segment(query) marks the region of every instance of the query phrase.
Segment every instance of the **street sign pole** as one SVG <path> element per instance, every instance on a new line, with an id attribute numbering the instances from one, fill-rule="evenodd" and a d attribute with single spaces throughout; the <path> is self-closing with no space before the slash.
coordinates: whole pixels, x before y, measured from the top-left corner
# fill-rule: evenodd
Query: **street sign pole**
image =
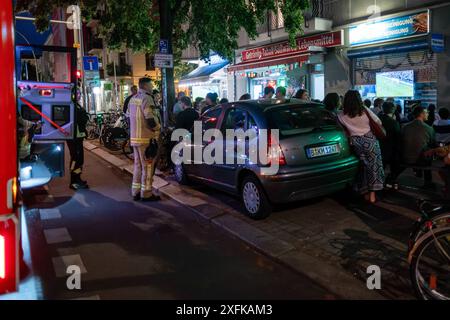
<path id="1" fill-rule="evenodd" d="M 117 108 L 117 101 L 118 97 L 117 90 L 117 82 L 116 67 L 115 60 L 113 60 L 113 65 L 114 81 L 114 91 L 113 89 L 114 95 L 114 108 Z"/>
<path id="2" fill-rule="evenodd" d="M 172 41 L 173 23 L 173 19 L 171 10 L 170 1 L 164 0 L 158 0 L 159 8 L 160 35 L 159 48 L 159 53 L 168 54 L 172 54 Z M 162 80 L 163 100 L 163 122 L 165 129 L 169 123 L 169 115 L 168 108 L 172 106 L 168 105 L 172 98 L 169 99 L 169 86 L 168 82 L 167 71 L 164 66 L 159 66 L 161 69 Z M 155 61 L 155 67 L 159 67 L 156 64 L 156 58 Z M 171 85 L 170 89 L 173 87 Z"/>
<path id="3" fill-rule="evenodd" d="M 168 109 L 168 103 L 167 94 L 168 96 L 167 87 L 167 83 L 166 68 L 162 68 L 161 71 L 162 75 L 162 79 L 163 99 L 163 127 L 166 128 L 167 128 L 169 124 L 168 121 L 169 114 Z"/>
<path id="4" fill-rule="evenodd" d="M 163 104 L 163 126 L 166 127 L 169 125 L 168 95 L 168 91 L 167 86 L 168 88 L 167 77 L 167 68 L 173 68 L 173 54 L 164 54 L 158 53 L 160 54 L 155 54 L 155 66 L 160 68 L 162 77 Z M 160 48 L 160 51 L 165 51 Z M 161 47 L 161 41 L 160 44 Z"/>

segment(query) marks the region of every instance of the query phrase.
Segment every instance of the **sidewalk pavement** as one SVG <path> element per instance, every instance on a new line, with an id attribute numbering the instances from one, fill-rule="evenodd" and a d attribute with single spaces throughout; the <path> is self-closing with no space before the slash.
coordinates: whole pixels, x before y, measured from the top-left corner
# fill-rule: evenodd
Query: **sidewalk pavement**
<path id="1" fill-rule="evenodd" d="M 190 208 L 200 217 L 218 226 L 262 253 L 312 279 L 329 290 L 337 296 L 346 299 L 413 299 L 412 290 L 409 280 L 406 252 L 408 235 L 414 221 L 418 216 L 414 199 L 418 197 L 415 188 L 398 192 L 386 192 L 376 205 L 369 205 L 350 198 L 345 194 L 289 205 L 273 213 L 269 218 L 259 221 L 251 220 L 241 213 L 239 200 L 204 186 L 180 186 L 168 177 L 163 178 L 155 174 L 153 186 L 160 193 Z M 119 169 L 132 173 L 132 162 L 123 156 L 110 154 L 101 147 L 86 141 L 84 147 Z M 366 282 L 369 275 L 366 271 L 369 265 L 379 265 L 382 273 L 382 290 L 368 290 Z"/>

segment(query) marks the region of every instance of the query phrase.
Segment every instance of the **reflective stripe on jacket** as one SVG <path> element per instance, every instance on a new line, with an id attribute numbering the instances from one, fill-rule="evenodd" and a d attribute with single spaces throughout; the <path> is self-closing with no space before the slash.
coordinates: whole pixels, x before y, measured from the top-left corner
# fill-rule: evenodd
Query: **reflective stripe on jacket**
<path id="1" fill-rule="evenodd" d="M 130 141 L 132 146 L 146 145 L 150 143 L 150 139 L 157 139 L 160 132 L 160 124 L 154 101 L 151 95 L 144 90 L 140 89 L 136 95 L 130 100 L 128 107 L 128 111 L 130 115 Z M 147 120 L 151 119 L 153 118 L 157 126 L 151 130 L 147 124 Z"/>

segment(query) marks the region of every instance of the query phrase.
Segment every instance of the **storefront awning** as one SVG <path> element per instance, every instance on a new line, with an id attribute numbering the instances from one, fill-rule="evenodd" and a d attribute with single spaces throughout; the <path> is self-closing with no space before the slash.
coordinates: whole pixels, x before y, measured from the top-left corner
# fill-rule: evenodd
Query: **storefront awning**
<path id="1" fill-rule="evenodd" d="M 210 75 L 218 71 L 230 63 L 226 60 L 220 62 L 212 64 L 202 66 L 197 68 L 185 76 L 184 76 L 180 79 L 179 84 L 186 84 L 194 82 L 206 82 L 210 81 Z"/>
<path id="2" fill-rule="evenodd" d="M 246 62 L 242 62 L 228 67 L 228 71 L 230 72 L 257 68 L 270 66 L 277 65 L 294 63 L 299 62 L 305 62 L 309 59 L 310 53 L 304 54 L 299 54 L 281 57 L 279 58 L 263 59 L 256 61 Z"/>
<path id="3" fill-rule="evenodd" d="M 421 50 L 425 49 L 429 47 L 429 42 L 426 40 L 419 40 L 421 41 L 404 42 L 397 44 L 380 45 L 378 46 L 360 49 L 350 50 L 347 53 L 348 58 L 358 58 L 385 54 L 405 52 L 417 50 Z"/>

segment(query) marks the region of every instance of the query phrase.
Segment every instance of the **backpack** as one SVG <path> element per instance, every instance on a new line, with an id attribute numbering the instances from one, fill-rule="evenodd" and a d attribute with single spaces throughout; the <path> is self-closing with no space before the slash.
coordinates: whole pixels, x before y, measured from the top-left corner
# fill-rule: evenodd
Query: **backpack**
<path id="1" fill-rule="evenodd" d="M 78 130 L 81 132 L 86 132 L 86 127 L 89 120 L 89 115 L 84 108 L 77 104 L 76 109 L 76 115 Z"/>

